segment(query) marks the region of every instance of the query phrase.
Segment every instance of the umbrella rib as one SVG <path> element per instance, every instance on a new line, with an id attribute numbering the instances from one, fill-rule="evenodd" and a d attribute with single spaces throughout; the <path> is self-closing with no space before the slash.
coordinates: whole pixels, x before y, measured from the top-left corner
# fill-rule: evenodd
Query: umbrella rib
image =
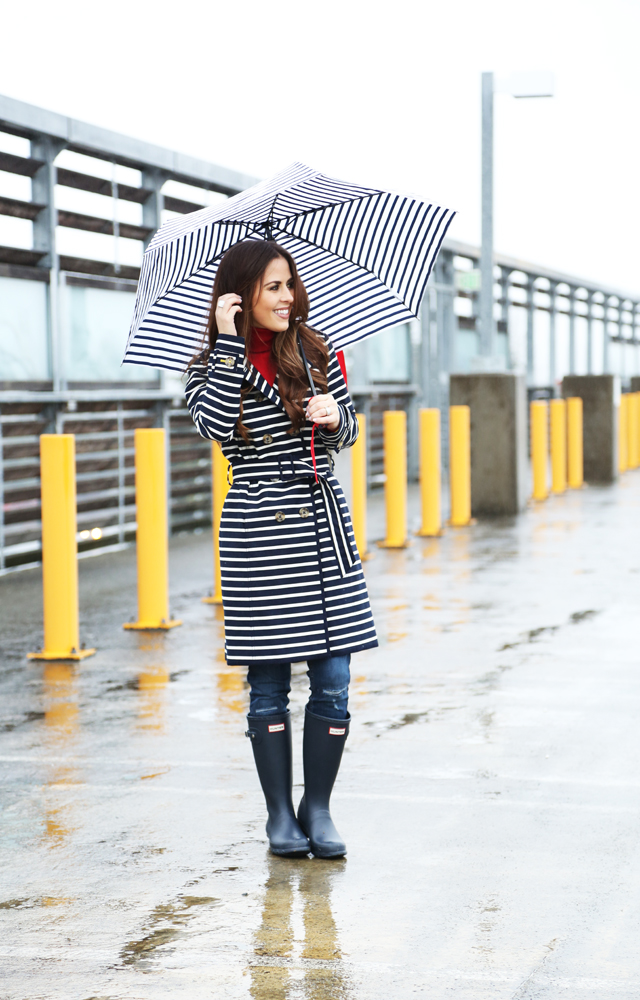
<path id="1" fill-rule="evenodd" d="M 377 274 L 370 269 L 355 262 L 342 254 L 329 250 L 310 240 L 296 234 L 290 233 L 286 230 L 280 230 L 285 234 L 319 250 L 336 259 L 342 260 L 377 279 L 382 284 L 384 284 Z M 395 291 L 387 286 L 385 286 L 389 292 L 411 312 L 415 316 L 417 315 Z"/>

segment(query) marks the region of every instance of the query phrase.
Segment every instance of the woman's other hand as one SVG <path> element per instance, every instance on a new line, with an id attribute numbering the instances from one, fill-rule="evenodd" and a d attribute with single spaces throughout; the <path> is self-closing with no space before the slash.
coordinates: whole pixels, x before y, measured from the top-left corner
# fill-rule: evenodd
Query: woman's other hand
<path id="1" fill-rule="evenodd" d="M 225 335 L 238 335 L 234 320 L 236 314 L 242 312 L 241 305 L 242 300 L 239 295 L 232 293 L 225 293 L 219 297 L 216 306 L 216 324 L 219 333 Z"/>
<path id="2" fill-rule="evenodd" d="M 340 424 L 340 414 L 337 402 L 331 394 L 322 394 L 311 398 L 306 411 L 307 417 L 311 422 L 325 427 L 330 431 L 336 431 Z"/>

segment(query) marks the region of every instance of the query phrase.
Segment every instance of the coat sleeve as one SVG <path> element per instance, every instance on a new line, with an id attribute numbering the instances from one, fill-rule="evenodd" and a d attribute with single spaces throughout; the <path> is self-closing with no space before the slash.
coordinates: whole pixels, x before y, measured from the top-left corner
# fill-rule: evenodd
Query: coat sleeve
<path id="1" fill-rule="evenodd" d="M 333 347 L 327 338 L 327 343 L 329 350 L 329 361 L 327 374 L 328 390 L 334 397 L 337 403 L 341 422 L 335 431 L 328 431 L 319 425 L 316 432 L 326 447 L 336 452 L 354 444 L 358 437 L 359 429 L 354 406 L 349 394 L 342 370 Z"/>
<path id="2" fill-rule="evenodd" d="M 187 405 L 197 430 L 202 437 L 221 442 L 229 441 L 233 436 L 240 409 L 241 389 L 245 373 L 244 339 L 238 336 L 219 335 L 207 364 L 194 364 L 189 368 L 185 391 Z"/>

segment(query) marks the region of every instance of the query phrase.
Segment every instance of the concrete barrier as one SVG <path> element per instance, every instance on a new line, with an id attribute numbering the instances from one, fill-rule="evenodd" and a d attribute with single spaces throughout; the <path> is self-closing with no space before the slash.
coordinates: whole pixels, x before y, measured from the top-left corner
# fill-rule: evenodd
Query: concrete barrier
<path id="1" fill-rule="evenodd" d="M 562 382 L 562 393 L 564 397 L 580 397 L 583 401 L 583 445 L 584 478 L 587 483 L 610 483 L 616 481 L 618 474 L 618 411 L 620 399 L 620 384 L 617 376 L 608 375 L 565 376 Z"/>
<path id="2" fill-rule="evenodd" d="M 471 491 L 473 515 L 515 515 L 525 508 L 528 493 L 526 388 L 524 377 L 513 373 L 479 373 L 450 376 L 450 404 L 455 405 L 466 405 L 470 406 L 471 450 Z"/>

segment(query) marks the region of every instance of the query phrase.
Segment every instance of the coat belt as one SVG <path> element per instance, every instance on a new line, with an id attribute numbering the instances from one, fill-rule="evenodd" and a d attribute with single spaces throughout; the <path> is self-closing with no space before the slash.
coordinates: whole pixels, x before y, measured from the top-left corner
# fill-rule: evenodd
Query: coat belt
<path id="1" fill-rule="evenodd" d="M 332 473 L 325 473 L 318 470 L 317 477 L 324 504 L 328 524 L 341 576 L 346 576 L 359 560 L 354 538 L 350 533 L 346 513 L 343 507 L 344 499 L 338 480 Z M 315 481 L 315 474 L 312 467 L 300 459 L 278 459 L 268 463 L 271 468 L 265 468 L 264 472 L 248 471 L 233 467 L 233 482 L 246 481 L 263 481 L 276 478 L 280 480 L 308 478 Z"/>

